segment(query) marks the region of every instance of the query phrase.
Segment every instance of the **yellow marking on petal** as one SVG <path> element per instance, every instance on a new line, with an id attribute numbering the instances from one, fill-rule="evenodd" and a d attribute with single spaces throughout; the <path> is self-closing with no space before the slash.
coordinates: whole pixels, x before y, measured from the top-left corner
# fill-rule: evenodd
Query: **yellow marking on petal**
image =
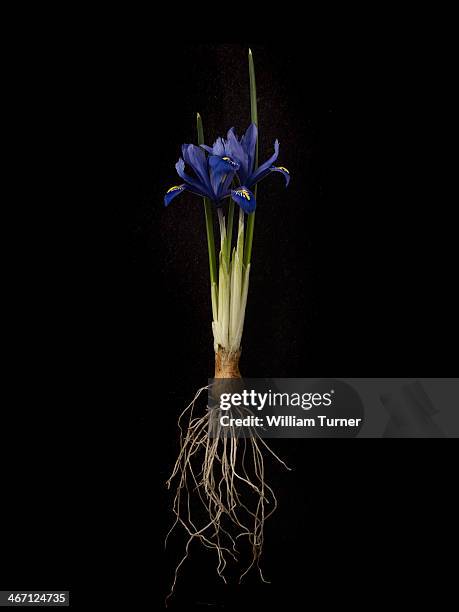
<path id="1" fill-rule="evenodd" d="M 287 170 L 285 167 L 280 166 L 278 167 L 277 168 L 277 169 L 285 172 L 288 174 L 289 174 L 288 168 Z"/>
<path id="2" fill-rule="evenodd" d="M 229 157 L 223 157 L 222 159 L 225 161 L 231 161 Z"/>
<path id="3" fill-rule="evenodd" d="M 167 190 L 169 191 L 165 192 L 168 193 L 178 190 L 182 190 L 183 189 L 183 185 L 178 185 L 180 186 L 174 186 Z"/>
<path id="4" fill-rule="evenodd" d="M 251 200 L 249 192 L 245 189 L 239 189 L 235 191 L 236 195 L 238 195 L 249 201 Z"/>

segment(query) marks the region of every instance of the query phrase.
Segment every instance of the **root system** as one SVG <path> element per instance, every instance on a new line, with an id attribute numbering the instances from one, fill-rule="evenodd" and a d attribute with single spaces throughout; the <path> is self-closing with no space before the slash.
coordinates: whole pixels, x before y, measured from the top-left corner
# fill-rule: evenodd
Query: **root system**
<path id="1" fill-rule="evenodd" d="M 269 455 L 288 469 L 287 465 L 271 450 L 255 429 L 251 429 L 244 437 L 238 437 L 238 432 L 233 426 L 223 434 L 219 422 L 208 408 L 202 416 L 195 416 L 195 408 L 199 398 L 209 387 L 202 387 L 196 394 L 193 400 L 179 417 L 180 441 L 180 451 L 167 485 L 175 491 L 173 506 L 175 521 L 166 537 L 166 541 L 175 528 L 181 526 L 188 535 L 183 557 L 177 565 L 169 597 L 174 591 L 179 571 L 188 557 L 191 544 L 195 539 L 217 555 L 217 574 L 226 582 L 225 569 L 230 559 L 241 566 L 239 581 L 255 566 L 262 580 L 266 582 L 260 567 L 260 557 L 262 553 L 265 522 L 277 508 L 276 496 L 266 480 L 265 467 L 265 455 Z M 249 543 L 248 561 L 239 560 L 238 541 L 245 537 Z M 221 354 L 216 361 L 220 372 L 230 372 L 229 366 L 222 367 Z M 236 364 L 232 369 L 235 378 L 240 374 Z M 182 425 L 187 417 L 187 425 Z"/>

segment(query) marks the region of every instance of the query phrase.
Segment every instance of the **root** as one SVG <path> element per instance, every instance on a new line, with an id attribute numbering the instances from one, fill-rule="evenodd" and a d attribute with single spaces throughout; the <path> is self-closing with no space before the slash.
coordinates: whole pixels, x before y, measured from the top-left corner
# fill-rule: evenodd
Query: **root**
<path id="1" fill-rule="evenodd" d="M 208 387 L 202 387 L 196 394 L 193 400 L 179 417 L 180 441 L 180 451 L 170 477 L 166 484 L 169 489 L 175 485 L 173 508 L 175 520 L 166 537 L 165 544 L 177 525 L 183 527 L 188 536 L 184 555 L 176 567 L 172 586 L 166 602 L 174 592 L 179 571 L 188 556 L 191 543 L 196 539 L 205 547 L 215 552 L 217 559 L 217 573 L 226 584 L 225 569 L 229 560 L 238 561 L 237 541 L 241 538 L 246 538 L 250 545 L 250 562 L 240 576 L 239 583 L 254 566 L 258 569 L 261 579 L 265 582 L 259 563 L 263 547 L 265 522 L 277 508 L 277 499 L 271 487 L 266 483 L 263 448 L 285 468 L 290 469 L 269 447 L 255 429 L 250 429 L 249 436 L 239 438 L 234 427 L 223 435 L 220 426 L 215 434 L 215 420 L 208 409 L 203 416 L 194 417 L 195 402 Z M 182 428 L 182 421 L 188 413 L 188 423 L 186 428 Z M 211 423 L 213 427 L 213 438 L 209 434 Z"/>

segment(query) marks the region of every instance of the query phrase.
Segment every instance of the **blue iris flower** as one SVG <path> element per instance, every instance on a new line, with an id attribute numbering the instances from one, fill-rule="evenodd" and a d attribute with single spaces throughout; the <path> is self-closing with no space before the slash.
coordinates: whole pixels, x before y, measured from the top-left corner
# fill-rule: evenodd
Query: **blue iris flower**
<path id="1" fill-rule="evenodd" d="M 204 145 L 198 146 L 190 144 L 182 144 L 182 155 L 175 166 L 178 174 L 184 182 L 169 189 L 165 195 L 164 202 L 166 207 L 178 195 L 184 191 L 188 191 L 200 196 L 208 197 L 218 206 L 222 206 L 224 199 L 230 197 L 247 213 L 252 213 L 256 207 L 256 199 L 251 190 L 257 183 L 273 171 L 282 173 L 288 186 L 290 179 L 290 173 L 285 167 L 273 165 L 279 155 L 279 143 L 277 139 L 274 144 L 274 154 L 265 162 L 255 169 L 255 161 L 257 137 L 257 127 L 253 122 L 239 140 L 232 127 L 228 132 L 226 139 L 218 138 L 212 147 Z M 185 164 L 193 170 L 193 177 L 185 172 Z M 233 183 L 236 178 L 240 186 L 234 187 Z"/>
<path id="2" fill-rule="evenodd" d="M 279 143 L 277 139 L 274 144 L 274 154 L 265 162 L 255 169 L 255 160 L 257 137 L 257 127 L 253 122 L 248 128 L 243 136 L 239 139 L 232 128 L 228 131 L 226 140 L 222 138 L 218 138 L 212 147 L 201 145 L 209 154 L 222 157 L 228 156 L 240 165 L 236 173 L 241 183 L 249 189 L 253 189 L 254 185 L 263 179 L 272 172 L 278 172 L 282 173 L 286 181 L 286 186 L 288 186 L 290 179 L 290 173 L 285 167 L 272 165 L 278 159 L 279 149 Z"/>
<path id="3" fill-rule="evenodd" d="M 183 144 L 182 149 L 182 154 L 175 166 L 179 177 L 184 181 L 182 184 L 171 187 L 166 193 L 164 200 L 165 207 L 177 196 L 184 191 L 188 191 L 197 195 L 210 198 L 217 206 L 221 206 L 225 198 L 230 197 L 247 213 L 253 212 L 256 207 L 255 195 L 243 184 L 232 189 L 233 181 L 240 167 L 239 163 L 226 154 L 218 155 L 211 154 L 207 156 L 203 148 L 190 144 Z M 189 166 L 193 172 L 193 177 L 185 172 L 185 165 Z"/>

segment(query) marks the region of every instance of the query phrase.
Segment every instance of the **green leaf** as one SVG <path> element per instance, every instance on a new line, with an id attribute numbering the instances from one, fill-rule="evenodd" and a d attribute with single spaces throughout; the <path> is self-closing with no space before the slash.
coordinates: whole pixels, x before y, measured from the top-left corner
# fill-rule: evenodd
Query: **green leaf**
<path id="1" fill-rule="evenodd" d="M 251 120 L 258 127 L 257 97 L 256 92 L 256 85 L 255 72 L 252 52 L 249 48 L 248 58 L 249 68 L 250 90 Z M 251 261 L 254 226 L 255 216 L 255 212 L 248 214 L 244 253 L 244 266 L 247 268 Z M 257 137 L 255 160 L 255 168 L 258 168 L 258 144 L 259 138 Z M 257 197 L 257 186 L 255 186 L 254 190 L 255 200 Z"/>

